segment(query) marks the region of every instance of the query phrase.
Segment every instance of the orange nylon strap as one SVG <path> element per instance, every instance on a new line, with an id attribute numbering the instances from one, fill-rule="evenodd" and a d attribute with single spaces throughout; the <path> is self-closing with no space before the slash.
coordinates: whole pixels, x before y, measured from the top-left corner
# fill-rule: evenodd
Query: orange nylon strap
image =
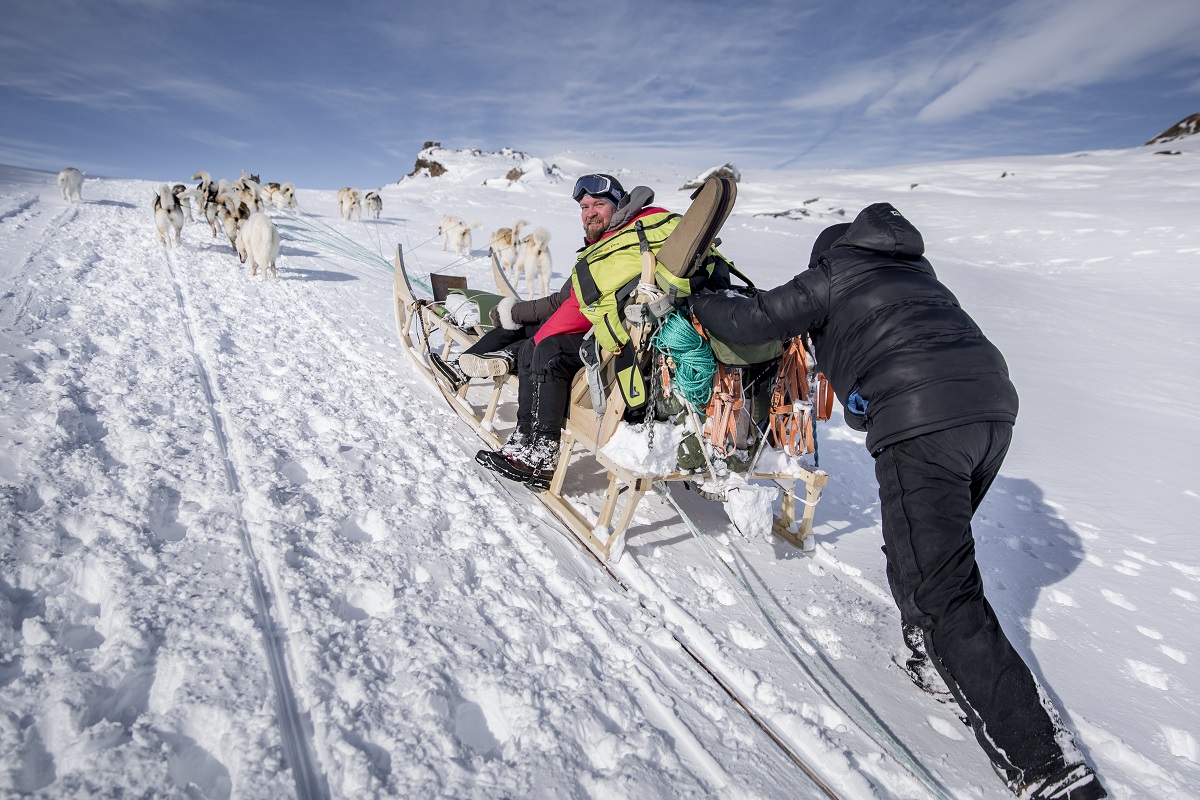
<path id="1" fill-rule="evenodd" d="M 782 356 L 778 374 L 771 398 L 771 428 L 776 444 L 790 456 L 795 456 L 813 453 L 815 449 L 810 388 L 808 378 L 807 354 L 802 337 L 795 337 L 786 344 Z"/>
<path id="2" fill-rule="evenodd" d="M 718 364 L 712 395 L 706 410 L 707 419 L 703 429 L 703 435 L 711 444 L 714 450 L 723 455 L 730 455 L 737 447 L 737 423 L 744 405 L 741 369 Z"/>
<path id="3" fill-rule="evenodd" d="M 670 364 L 666 355 L 660 353 L 657 358 L 660 372 L 660 382 L 662 389 L 662 396 L 665 398 L 670 396 L 671 392 L 671 385 Z"/>

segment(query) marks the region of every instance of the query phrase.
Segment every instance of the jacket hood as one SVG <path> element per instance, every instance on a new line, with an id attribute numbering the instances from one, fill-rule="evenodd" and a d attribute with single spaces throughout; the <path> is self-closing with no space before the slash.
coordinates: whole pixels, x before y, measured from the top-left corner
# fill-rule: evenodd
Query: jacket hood
<path id="1" fill-rule="evenodd" d="M 626 225 L 640 214 L 644 208 L 648 207 L 653 201 L 655 196 L 653 190 L 648 187 L 639 185 L 626 194 L 618 205 L 607 230 L 609 232 L 618 230 Z"/>
<path id="2" fill-rule="evenodd" d="M 918 258 L 924 254 L 924 241 L 919 231 L 889 203 L 875 203 L 862 210 L 838 243 L 879 252 L 893 257 Z"/>
<path id="3" fill-rule="evenodd" d="M 832 247 L 847 231 L 851 227 L 850 223 L 839 223 L 828 227 L 821 232 L 815 241 L 810 255 L 809 268 L 814 268 L 822 255 Z"/>

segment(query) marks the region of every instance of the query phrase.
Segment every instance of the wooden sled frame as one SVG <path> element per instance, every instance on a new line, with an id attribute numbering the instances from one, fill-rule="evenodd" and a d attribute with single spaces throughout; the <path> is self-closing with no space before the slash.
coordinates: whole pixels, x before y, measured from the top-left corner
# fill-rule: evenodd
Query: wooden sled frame
<path id="1" fill-rule="evenodd" d="M 613 462 L 601 449 L 618 427 L 626 407 L 611 374 L 611 364 L 601 364 L 611 391 L 604 415 L 594 413 L 585 373 L 581 370 L 571 388 L 569 418 L 565 420 L 559 458 L 548 490 L 537 493 L 539 500 L 603 561 L 624 549 L 624 538 L 639 503 L 655 482 L 697 482 L 709 477 L 707 473 L 675 473 L 651 476 L 639 475 Z M 465 330 L 438 311 L 438 304 L 417 298 L 406 273 L 401 248 L 397 247 L 395 262 L 395 311 L 399 334 L 412 361 L 489 447 L 497 449 L 508 436 L 498 432 L 498 413 L 507 403 L 516 405 L 517 378 L 513 375 L 492 379 L 492 386 L 479 396 L 487 381 L 478 379 L 454 391 L 430 367 L 426 353 L 436 352 L 445 360 L 458 348 L 462 350 L 474 343 L 482 333 L 481 329 Z M 772 532 L 801 549 L 808 549 L 816 505 L 829 476 L 824 471 L 808 468 L 806 464 L 789 473 L 744 473 L 746 480 L 771 480 L 783 489 L 781 513 L 773 519 Z M 586 453 L 604 472 L 607 483 L 599 509 L 588 514 L 580 508 L 592 509 L 585 501 L 568 499 L 562 492 L 572 465 L 580 465 Z M 517 296 L 493 255 L 493 270 L 500 294 Z M 797 498 L 799 483 L 804 485 L 804 498 Z M 440 344 L 430 337 L 435 333 L 440 334 Z M 473 387 L 475 398 L 467 398 Z"/>

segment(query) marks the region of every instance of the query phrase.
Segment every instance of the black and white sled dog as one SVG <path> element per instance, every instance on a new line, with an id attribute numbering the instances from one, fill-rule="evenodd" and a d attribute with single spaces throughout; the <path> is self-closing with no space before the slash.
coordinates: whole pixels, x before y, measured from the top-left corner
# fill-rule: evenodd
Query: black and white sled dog
<path id="1" fill-rule="evenodd" d="M 472 242 L 471 229 L 482 227 L 482 222 L 477 220 L 467 223 L 457 216 L 443 214 L 439 228 L 439 233 L 442 237 L 442 251 L 446 251 L 448 245 L 458 256 L 469 256 L 472 248 Z"/>
<path id="2" fill-rule="evenodd" d="M 59 172 L 57 178 L 57 184 L 61 190 L 64 201 L 71 202 L 82 202 L 81 191 L 84 180 L 84 175 L 79 169 L 68 167 Z"/>
<path id="3" fill-rule="evenodd" d="M 344 187 L 338 190 L 338 197 L 339 213 L 342 219 L 349 220 L 352 215 L 357 216 L 361 221 L 361 193 L 356 189 L 348 187 Z"/>
<path id="4" fill-rule="evenodd" d="M 219 220 L 219 203 L 217 199 L 219 192 L 219 186 L 213 182 L 209 173 L 205 171 L 200 171 L 191 176 L 195 180 L 200 180 L 195 189 L 201 214 L 210 227 L 213 239 L 217 237 L 217 224 Z"/>
<path id="5" fill-rule="evenodd" d="M 550 239 L 550 232 L 542 227 L 538 227 L 529 235 L 519 241 L 512 282 L 515 289 L 519 275 L 523 272 L 528 290 L 536 297 L 548 296 L 552 269 L 552 261 L 548 243 Z"/>
<path id="6" fill-rule="evenodd" d="M 184 215 L 178 199 L 168 184 L 163 183 L 154 201 L 154 219 L 158 235 L 164 247 L 169 249 L 181 244 L 181 232 L 184 222 Z M 173 243 L 171 234 L 173 230 Z"/>
<path id="7" fill-rule="evenodd" d="M 198 209 L 202 209 L 203 205 L 202 198 L 198 189 L 181 184 L 173 184 L 172 191 L 180 205 L 186 222 L 190 223 L 195 221 L 193 216 L 192 203 L 195 202 Z"/>
<path id="8" fill-rule="evenodd" d="M 271 277 L 277 277 L 276 264 L 280 250 L 280 235 L 277 227 L 265 211 L 261 211 L 253 214 L 246 220 L 240 224 L 235 245 L 242 263 L 249 261 L 252 277 L 256 275 L 259 268 L 263 269 L 263 280 L 268 279 L 268 269 Z"/>
<path id="9" fill-rule="evenodd" d="M 379 220 L 382 210 L 382 200 L 381 196 L 377 191 L 371 190 L 366 193 L 363 199 L 363 203 L 366 209 L 369 218 Z"/>

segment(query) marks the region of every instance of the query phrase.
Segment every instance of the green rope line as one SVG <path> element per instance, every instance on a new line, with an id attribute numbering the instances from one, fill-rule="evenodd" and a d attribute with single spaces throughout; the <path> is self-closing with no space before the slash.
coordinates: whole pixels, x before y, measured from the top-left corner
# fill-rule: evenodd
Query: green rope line
<path id="1" fill-rule="evenodd" d="M 371 268 L 384 269 L 390 273 L 394 272 L 392 264 L 360 243 L 321 221 L 314 215 L 299 209 L 297 214 L 288 216 L 296 225 L 279 224 L 280 229 L 290 234 L 292 238 L 317 245 Z M 431 285 L 410 274 L 409 279 L 430 294 L 433 294 Z"/>
<path id="2" fill-rule="evenodd" d="M 681 508 L 673 496 L 667 483 L 658 480 L 655 485 L 672 506 L 703 547 L 713 564 L 724 569 L 719 571 L 734 589 L 741 588 L 744 594 L 749 596 L 769 623 L 773 632 L 806 670 L 817 686 L 844 712 L 874 734 L 876 743 L 909 769 L 911 775 L 942 800 L 950 800 L 938 783 L 923 765 L 916 762 L 876 719 L 853 695 L 842 679 L 833 675 L 816 659 L 807 654 L 805 648 L 798 643 L 768 609 L 753 589 L 716 551 L 715 547 L 708 538 Z M 834 701 L 834 695 L 840 697 L 845 706 Z"/>
<path id="3" fill-rule="evenodd" d="M 671 357 L 675 365 L 674 383 L 681 395 L 697 408 L 705 408 L 711 396 L 713 379 L 717 371 L 717 365 L 711 347 L 684 316 L 676 311 L 663 318 L 660 325 L 651 342 L 653 346 Z"/>

